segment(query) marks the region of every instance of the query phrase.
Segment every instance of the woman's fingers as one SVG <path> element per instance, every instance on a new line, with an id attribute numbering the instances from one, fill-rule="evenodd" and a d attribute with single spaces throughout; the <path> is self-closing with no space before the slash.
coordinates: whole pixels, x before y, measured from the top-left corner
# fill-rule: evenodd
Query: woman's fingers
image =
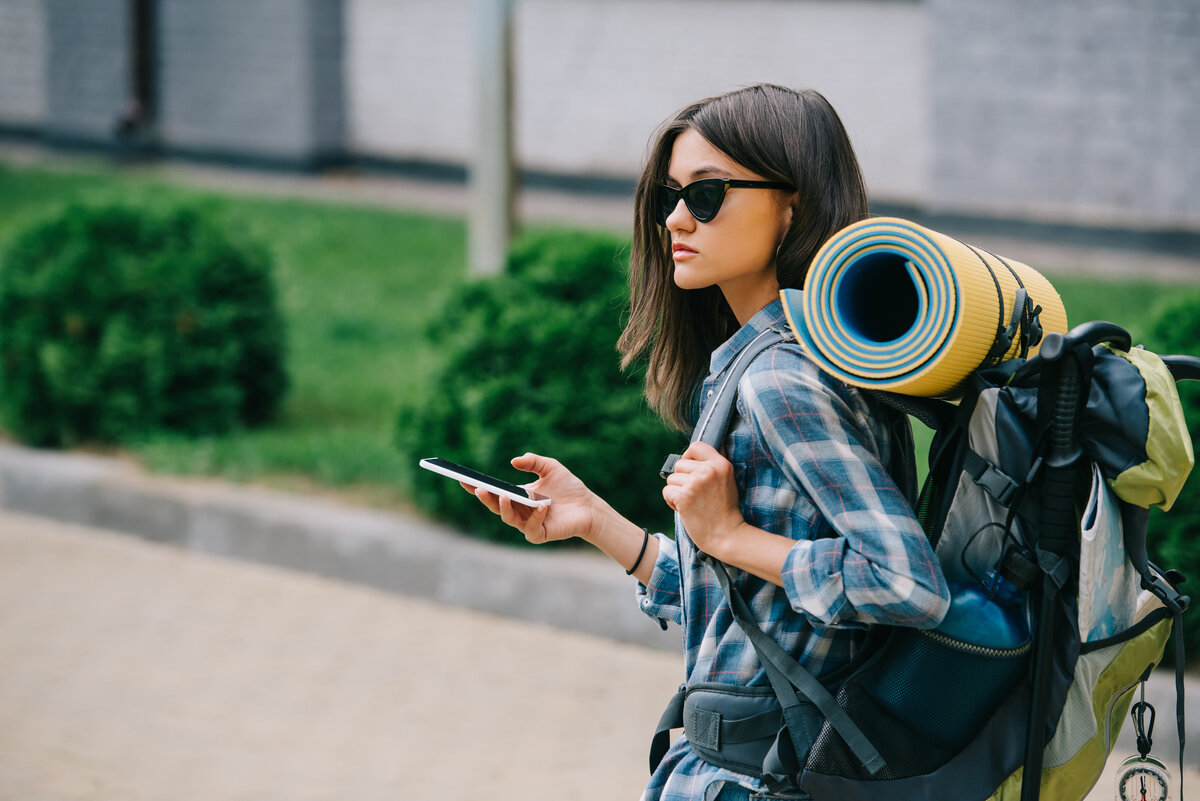
<path id="1" fill-rule="evenodd" d="M 525 512 L 524 522 L 519 528 L 527 540 L 534 544 L 541 544 L 548 539 L 545 523 L 549 510 L 549 505 L 535 507 L 522 507 Z"/>
<path id="2" fill-rule="evenodd" d="M 523 504 L 518 504 L 506 497 L 499 497 L 498 501 L 500 518 L 503 522 L 519 530 L 528 541 L 536 544 L 546 540 L 544 524 L 550 506 L 529 507 Z"/>
<path id="3" fill-rule="evenodd" d="M 531 509 L 523 504 L 517 504 L 507 497 L 498 495 L 483 488 L 476 488 L 461 482 L 460 486 L 474 495 L 489 511 L 499 516 L 504 523 L 518 529 L 531 541 L 538 541 L 536 537 L 542 535 L 544 521 L 549 508 L 548 504 Z"/>
<path id="4" fill-rule="evenodd" d="M 472 493 L 494 514 L 500 514 L 499 496 L 482 488 L 469 488 Z"/>
<path id="5" fill-rule="evenodd" d="M 518 521 L 513 502 L 507 497 L 501 496 L 498 499 L 500 517 L 505 524 L 513 527 L 520 528 L 521 521 Z"/>
<path id="6" fill-rule="evenodd" d="M 676 504 L 676 498 L 677 490 L 672 486 L 668 485 L 663 488 L 662 492 L 662 496 L 667 506 L 673 511 L 678 511 Z"/>
<path id="7" fill-rule="evenodd" d="M 710 445 L 701 441 L 697 441 L 689 444 L 688 448 L 681 454 L 681 458 L 686 460 L 705 461 L 715 458 L 723 458 L 718 450 L 717 450 Z"/>

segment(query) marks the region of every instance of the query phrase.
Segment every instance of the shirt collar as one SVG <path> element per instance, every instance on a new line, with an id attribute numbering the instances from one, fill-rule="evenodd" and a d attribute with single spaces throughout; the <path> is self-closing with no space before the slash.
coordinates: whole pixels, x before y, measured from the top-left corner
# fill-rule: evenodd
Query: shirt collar
<path id="1" fill-rule="evenodd" d="M 711 358 L 710 367 L 711 374 L 715 374 L 725 369 L 743 348 L 762 332 L 770 328 L 787 331 L 787 323 L 781 300 L 777 298 L 760 310 L 731 337 L 714 351 Z"/>

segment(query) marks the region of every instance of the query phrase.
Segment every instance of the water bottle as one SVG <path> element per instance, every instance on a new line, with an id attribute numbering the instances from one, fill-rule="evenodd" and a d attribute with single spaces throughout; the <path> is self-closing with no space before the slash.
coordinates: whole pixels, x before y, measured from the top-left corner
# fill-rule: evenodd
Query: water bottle
<path id="1" fill-rule="evenodd" d="M 975 582 L 953 582 L 949 585 L 951 600 L 946 616 L 936 631 L 957 641 L 993 649 L 1005 650 L 1019 647 L 1029 639 L 1029 629 L 1024 610 L 1023 593 L 1011 582 L 995 571 L 990 571 L 985 578 L 985 586 Z"/>

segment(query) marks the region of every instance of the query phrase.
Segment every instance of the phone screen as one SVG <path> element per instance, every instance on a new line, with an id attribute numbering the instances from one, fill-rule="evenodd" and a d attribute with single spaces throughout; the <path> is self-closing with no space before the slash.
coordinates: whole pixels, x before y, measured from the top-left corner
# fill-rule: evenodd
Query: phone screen
<path id="1" fill-rule="evenodd" d="M 447 460 L 435 457 L 421 459 L 420 466 L 450 478 L 462 481 L 473 486 L 484 488 L 527 505 L 541 505 L 549 502 L 549 498 L 529 491 L 517 485 Z"/>

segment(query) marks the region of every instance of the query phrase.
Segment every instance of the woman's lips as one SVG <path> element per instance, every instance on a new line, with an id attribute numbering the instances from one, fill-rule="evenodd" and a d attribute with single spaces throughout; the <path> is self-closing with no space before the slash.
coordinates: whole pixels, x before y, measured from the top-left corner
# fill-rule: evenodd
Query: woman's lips
<path id="1" fill-rule="evenodd" d="M 697 255 L 697 252 L 688 246 L 682 243 L 677 242 L 672 245 L 672 249 L 673 259 L 678 260 L 688 258 Z"/>

